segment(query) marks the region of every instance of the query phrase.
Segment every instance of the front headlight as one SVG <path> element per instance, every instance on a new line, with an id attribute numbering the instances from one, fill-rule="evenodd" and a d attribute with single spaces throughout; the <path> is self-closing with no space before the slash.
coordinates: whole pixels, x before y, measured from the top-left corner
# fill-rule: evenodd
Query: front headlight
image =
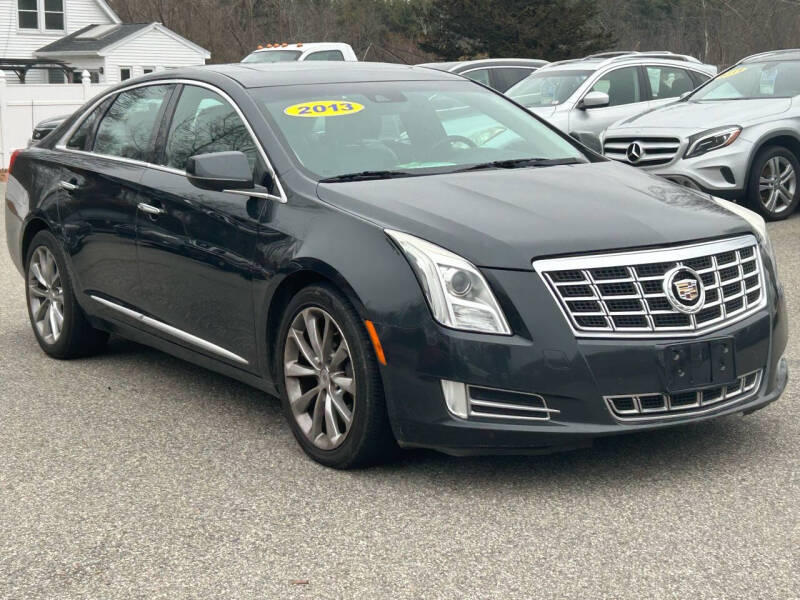
<path id="1" fill-rule="evenodd" d="M 692 158 L 714 150 L 720 149 L 729 145 L 737 139 L 743 129 L 739 126 L 729 126 L 706 131 L 689 137 L 689 143 L 684 158 Z"/>
<path id="2" fill-rule="evenodd" d="M 408 234 L 391 230 L 386 230 L 387 235 L 399 245 L 416 274 L 434 317 L 440 324 L 456 329 L 486 333 L 509 335 L 512 333 L 504 315 L 484 277 L 470 262 L 436 245 Z"/>

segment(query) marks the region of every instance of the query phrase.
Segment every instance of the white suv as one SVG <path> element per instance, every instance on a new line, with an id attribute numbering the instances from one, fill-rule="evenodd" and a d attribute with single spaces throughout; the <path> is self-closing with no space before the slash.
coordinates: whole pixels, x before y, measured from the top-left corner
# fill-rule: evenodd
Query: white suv
<path id="1" fill-rule="evenodd" d="M 357 57 L 351 46 L 345 43 L 320 42 L 315 43 L 277 44 L 269 44 L 256 50 L 240 62 L 247 63 L 263 63 L 309 61 L 358 61 Z"/>
<path id="2" fill-rule="evenodd" d="M 718 68 L 702 63 L 694 57 L 658 51 L 654 52 L 613 52 L 592 55 L 582 59 L 560 61 L 544 66 L 507 91 L 506 95 L 566 132 L 580 139 L 586 134 L 598 136 L 613 123 L 619 120 L 665 104 L 694 89 L 716 74 Z"/>

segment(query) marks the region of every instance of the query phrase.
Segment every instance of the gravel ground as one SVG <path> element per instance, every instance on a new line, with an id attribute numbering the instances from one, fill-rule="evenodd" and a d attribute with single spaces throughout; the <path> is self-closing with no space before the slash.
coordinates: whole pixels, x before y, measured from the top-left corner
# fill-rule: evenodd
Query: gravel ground
<path id="1" fill-rule="evenodd" d="M 285 424 L 276 399 L 153 350 L 114 338 L 106 355 L 62 363 L 47 359 L 37 346 L 27 320 L 22 280 L 5 252 L 4 224 L 0 233 L 0 598 L 686 598 L 777 599 L 800 598 L 800 474 L 797 335 L 792 337 L 788 354 L 795 376 L 782 400 L 755 414 L 649 434 L 601 440 L 591 449 L 544 457 L 455 459 L 430 452 L 408 452 L 392 465 L 359 472 L 338 472 L 319 467 L 303 456 Z M 798 325 L 795 299 L 800 285 L 800 215 L 770 227 L 790 302 L 792 332 Z"/>

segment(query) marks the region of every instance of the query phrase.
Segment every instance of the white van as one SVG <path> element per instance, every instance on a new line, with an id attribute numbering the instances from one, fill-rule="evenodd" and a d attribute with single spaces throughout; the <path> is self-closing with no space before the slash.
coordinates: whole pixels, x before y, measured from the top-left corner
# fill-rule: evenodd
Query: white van
<path id="1" fill-rule="evenodd" d="M 358 61 L 357 57 L 351 46 L 345 43 L 321 43 L 269 44 L 261 47 L 243 59 L 242 63 L 262 63 L 308 61 Z"/>

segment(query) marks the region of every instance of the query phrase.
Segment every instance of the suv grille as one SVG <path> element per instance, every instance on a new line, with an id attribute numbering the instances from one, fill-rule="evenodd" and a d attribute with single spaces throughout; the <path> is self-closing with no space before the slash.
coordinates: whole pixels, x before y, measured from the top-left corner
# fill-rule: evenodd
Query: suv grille
<path id="1" fill-rule="evenodd" d="M 732 324 L 766 305 L 763 270 L 757 244 L 751 235 L 723 241 L 668 249 L 535 261 L 533 266 L 547 284 L 577 336 L 588 337 L 689 337 Z M 700 276 L 705 292 L 705 302 L 701 310 L 693 315 L 680 312 L 673 307 L 664 290 L 664 275 L 677 266 L 690 267 Z"/>
<path id="2" fill-rule="evenodd" d="M 678 153 L 681 141 L 677 138 L 664 138 L 652 137 L 644 138 L 626 137 L 624 138 L 609 138 L 604 141 L 603 151 L 606 157 L 637 166 L 646 167 L 661 165 L 671 162 Z M 638 144 L 639 152 L 638 159 L 632 160 L 629 150 L 634 143 Z"/>
<path id="3" fill-rule="evenodd" d="M 688 416 L 695 415 L 741 401 L 755 394 L 760 386 L 763 369 L 740 377 L 735 383 L 724 386 L 709 387 L 697 390 L 672 394 L 664 394 L 654 393 L 634 395 L 608 396 L 604 398 L 608 408 L 614 418 L 620 421 L 636 421 L 657 418 Z"/>

